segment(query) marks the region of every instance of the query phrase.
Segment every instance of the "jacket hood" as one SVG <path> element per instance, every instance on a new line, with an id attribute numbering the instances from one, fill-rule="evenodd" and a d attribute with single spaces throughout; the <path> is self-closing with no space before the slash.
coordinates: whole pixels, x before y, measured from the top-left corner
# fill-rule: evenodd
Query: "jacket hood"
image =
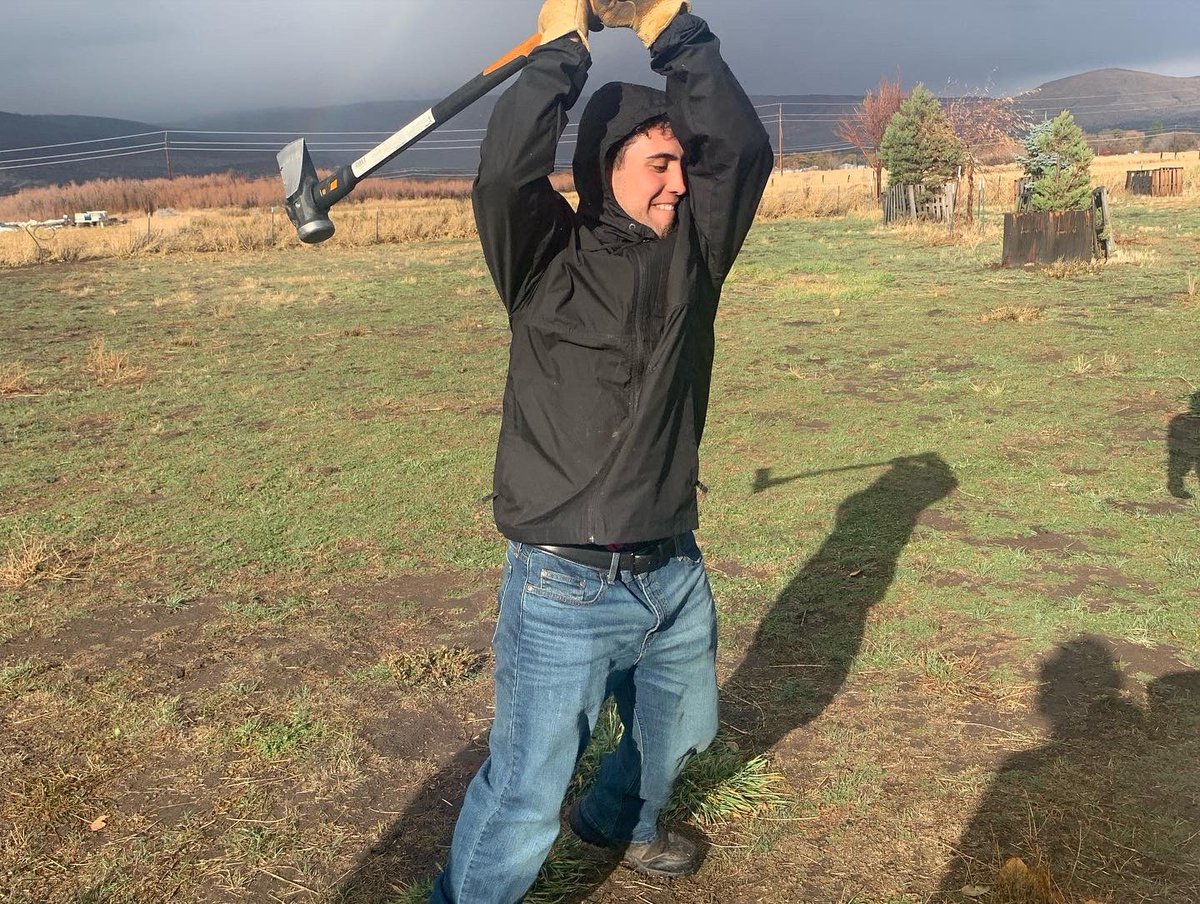
<path id="1" fill-rule="evenodd" d="M 639 240 L 657 237 L 650 228 L 634 222 L 615 200 L 606 170 L 606 161 L 610 152 L 647 121 L 666 115 L 668 111 L 667 95 L 664 91 L 641 85 L 613 82 L 603 86 L 590 99 L 581 118 L 573 164 L 575 184 L 580 200 L 579 215 L 585 223 L 594 227 L 605 226 L 612 227 L 623 237 Z"/>

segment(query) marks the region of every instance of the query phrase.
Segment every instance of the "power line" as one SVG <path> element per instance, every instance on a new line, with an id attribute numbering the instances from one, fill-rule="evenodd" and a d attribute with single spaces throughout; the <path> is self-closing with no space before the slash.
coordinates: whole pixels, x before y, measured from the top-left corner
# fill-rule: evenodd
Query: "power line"
<path id="1" fill-rule="evenodd" d="M 105 154 L 79 160 L 75 160 L 19 164 L 14 166 L 0 165 L 0 171 L 29 168 L 34 167 L 89 162 L 120 157 L 154 153 L 159 151 L 162 147 L 156 147 L 149 150 L 142 150 Z"/>
<path id="2" fill-rule="evenodd" d="M 164 133 L 162 129 L 149 132 L 135 133 L 127 135 L 59 143 L 24 147 L 0 149 L 0 154 L 14 153 L 24 151 L 45 149 L 122 140 L 143 137 L 150 135 L 159 135 Z"/>
<path id="3" fill-rule="evenodd" d="M 108 149 L 94 149 L 87 151 L 68 152 L 60 154 L 44 155 L 0 161 L 4 165 L 33 161 L 62 162 L 75 162 L 75 160 L 66 158 L 78 158 L 85 155 L 115 151 L 134 150 L 148 148 L 162 148 L 162 142 L 155 142 Z"/>

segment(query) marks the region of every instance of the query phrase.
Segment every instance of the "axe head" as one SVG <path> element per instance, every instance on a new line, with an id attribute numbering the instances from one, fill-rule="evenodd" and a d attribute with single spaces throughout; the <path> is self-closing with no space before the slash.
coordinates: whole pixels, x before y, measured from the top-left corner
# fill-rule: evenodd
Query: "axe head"
<path id="1" fill-rule="evenodd" d="M 301 241 L 310 244 L 317 244 L 326 240 L 334 234 L 335 228 L 327 213 L 327 209 L 317 204 L 313 190 L 319 180 L 304 138 L 298 139 L 285 146 L 277 155 L 285 190 L 285 209 L 290 220 L 296 228 Z"/>

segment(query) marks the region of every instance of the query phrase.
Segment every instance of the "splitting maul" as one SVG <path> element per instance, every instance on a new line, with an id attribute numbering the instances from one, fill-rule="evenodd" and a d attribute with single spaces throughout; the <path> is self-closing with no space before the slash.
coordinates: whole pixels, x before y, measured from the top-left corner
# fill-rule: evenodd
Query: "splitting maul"
<path id="1" fill-rule="evenodd" d="M 335 227 L 328 215 L 329 208 L 349 193 L 358 183 L 525 67 L 531 52 L 540 44 L 541 35 L 535 34 L 427 111 L 353 163 L 342 166 L 324 180 L 319 179 L 305 140 L 301 138 L 290 143 L 277 155 L 285 190 L 285 208 L 303 243 L 318 244 L 334 235 Z"/>

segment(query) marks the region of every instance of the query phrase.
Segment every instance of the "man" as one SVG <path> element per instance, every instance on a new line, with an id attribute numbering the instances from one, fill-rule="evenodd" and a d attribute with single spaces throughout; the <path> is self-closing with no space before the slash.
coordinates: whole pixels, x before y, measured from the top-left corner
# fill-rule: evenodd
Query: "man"
<path id="1" fill-rule="evenodd" d="M 721 288 L 751 224 L 774 161 L 768 137 L 752 105 L 720 57 L 718 40 L 679 0 L 549 0 L 538 19 L 543 42 L 518 80 L 498 102 L 485 140 L 473 201 L 485 257 L 510 319 L 512 342 L 494 484 L 494 517 L 509 542 L 495 641 L 497 698 L 488 759 L 469 787 L 447 864 L 430 901 L 511 904 L 529 889 L 559 830 L 560 809 L 572 773 L 607 697 L 614 696 L 625 730 L 619 747 L 603 761 L 595 785 L 571 810 L 569 824 L 585 841 L 623 851 L 625 865 L 654 876 L 687 875 L 699 866 L 695 845 L 657 823 L 683 765 L 713 739 L 717 728 L 715 607 L 693 530 L 697 527 L 698 448 L 707 410 L 714 344 L 714 320 Z M 614 82 L 596 92 L 581 119 L 574 163 L 579 213 L 549 185 L 558 143 L 590 67 L 588 32 L 603 25 L 632 27 L 651 51 L 653 69 L 667 79 L 667 91 Z"/>

